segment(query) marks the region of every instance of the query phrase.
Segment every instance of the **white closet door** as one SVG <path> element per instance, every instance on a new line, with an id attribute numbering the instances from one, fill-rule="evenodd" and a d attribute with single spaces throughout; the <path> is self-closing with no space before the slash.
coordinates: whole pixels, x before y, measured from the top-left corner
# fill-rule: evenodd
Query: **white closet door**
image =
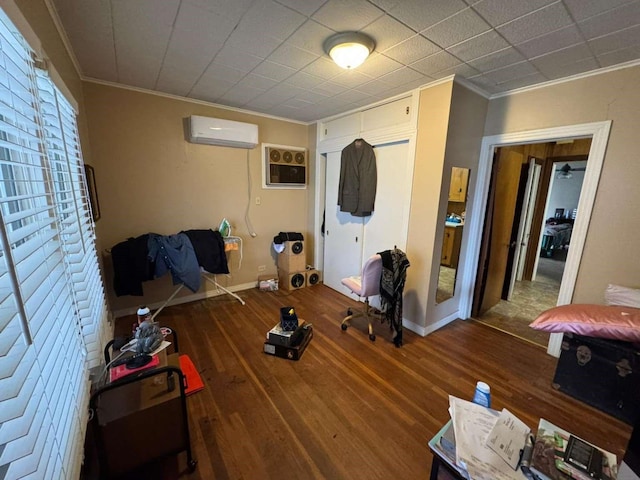
<path id="1" fill-rule="evenodd" d="M 324 265 L 323 278 L 324 284 L 346 295 L 350 295 L 350 290 L 341 285 L 341 280 L 346 277 L 360 275 L 362 252 L 363 218 L 353 216 L 347 212 L 341 212 L 337 204 L 341 157 L 341 152 L 329 152 L 327 156 L 326 168 L 325 213 Z"/>
<path id="2" fill-rule="evenodd" d="M 408 218 L 411 191 L 412 173 L 409 160 L 409 142 L 404 142 L 376 145 L 374 149 L 376 157 L 377 173 L 378 178 L 374 211 L 371 216 L 365 218 L 363 262 L 370 256 L 378 252 L 396 247 L 404 251 L 406 246 Z"/>

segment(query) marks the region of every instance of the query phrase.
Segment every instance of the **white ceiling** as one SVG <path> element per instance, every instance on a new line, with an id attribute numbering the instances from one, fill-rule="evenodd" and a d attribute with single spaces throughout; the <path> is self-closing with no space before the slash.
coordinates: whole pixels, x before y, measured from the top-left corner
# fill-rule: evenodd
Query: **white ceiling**
<path id="1" fill-rule="evenodd" d="M 52 0 L 84 78 L 103 80 L 308 122 L 370 104 L 454 74 L 462 76 L 490 95 L 640 59 L 640 0 Z M 323 40 L 339 31 L 363 31 L 376 41 L 375 53 L 360 67 L 352 71 L 341 70 L 322 51 Z"/>

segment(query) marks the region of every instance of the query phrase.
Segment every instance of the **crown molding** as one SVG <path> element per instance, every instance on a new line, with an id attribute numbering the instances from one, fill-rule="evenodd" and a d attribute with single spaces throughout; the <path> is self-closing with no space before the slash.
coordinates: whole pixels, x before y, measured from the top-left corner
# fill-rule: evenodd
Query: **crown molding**
<path id="1" fill-rule="evenodd" d="M 494 94 L 489 97 L 490 100 L 532 91 L 581 79 L 608 73 L 619 70 L 640 66 L 640 60 L 634 60 L 628 62 L 598 69 L 574 75 L 529 86 Z"/>

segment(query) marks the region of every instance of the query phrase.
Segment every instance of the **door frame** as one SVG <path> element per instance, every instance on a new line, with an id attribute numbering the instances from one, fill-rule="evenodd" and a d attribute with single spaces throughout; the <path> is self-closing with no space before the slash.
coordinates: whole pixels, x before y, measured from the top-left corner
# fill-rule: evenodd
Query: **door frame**
<path id="1" fill-rule="evenodd" d="M 578 214 L 573 228 L 571 248 L 569 250 L 558 298 L 558 305 L 569 304 L 572 299 L 589 223 L 594 203 L 607 145 L 612 121 L 605 121 L 494 135 L 483 137 L 479 161 L 476 189 L 472 201 L 474 215 L 467 221 L 469 228 L 469 237 L 468 252 L 462 272 L 461 285 L 460 316 L 465 319 L 470 317 L 473 299 L 473 294 L 478 265 L 484 219 L 488 194 L 489 182 L 491 174 L 493 153 L 495 148 L 506 146 L 547 142 L 577 138 L 591 138 L 592 141 L 578 206 Z M 562 333 L 550 334 L 547 353 L 559 358 L 562 339 Z"/>

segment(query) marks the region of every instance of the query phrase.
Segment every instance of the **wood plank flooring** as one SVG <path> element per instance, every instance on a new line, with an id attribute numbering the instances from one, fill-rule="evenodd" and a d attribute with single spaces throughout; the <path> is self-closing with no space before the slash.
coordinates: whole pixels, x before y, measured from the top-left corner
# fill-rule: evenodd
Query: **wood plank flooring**
<path id="1" fill-rule="evenodd" d="M 339 327 L 346 308 L 358 304 L 322 284 L 290 293 L 250 291 L 240 292 L 247 305 L 243 306 L 228 295 L 166 308 L 156 320 L 179 331 L 180 351 L 189 355 L 202 376 L 206 389 L 188 397 L 193 454 L 198 461 L 197 471 L 189 475 L 182 453 L 172 467 L 166 462 L 160 467 L 162 478 L 207 479 L 427 479 L 432 459 L 426 443 L 448 419 L 448 395 L 471 399 L 477 379 L 490 383 L 494 409 L 507 408 L 535 430 L 541 416 L 621 456 L 631 433 L 631 427 L 551 388 L 556 361 L 542 349 L 475 322 L 459 320 L 424 338 L 405 330 L 403 348 L 394 348 L 387 325 L 374 324 L 378 340 L 369 342 L 365 324 L 356 322 L 344 333 Z M 266 332 L 278 322 L 281 306 L 294 306 L 299 317 L 313 324 L 314 336 L 300 361 L 295 362 L 264 354 L 262 350 Z M 118 319 L 117 332 L 130 330 L 133 317 Z M 159 478 L 157 471 L 148 477 Z"/>

